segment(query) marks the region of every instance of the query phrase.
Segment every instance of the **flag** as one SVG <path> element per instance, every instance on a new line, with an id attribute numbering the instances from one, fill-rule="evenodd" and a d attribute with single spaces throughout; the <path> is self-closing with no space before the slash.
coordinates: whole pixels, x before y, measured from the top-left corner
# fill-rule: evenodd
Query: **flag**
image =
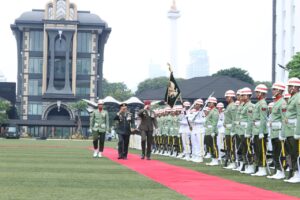
<path id="1" fill-rule="evenodd" d="M 172 108 L 175 104 L 178 98 L 181 94 L 180 90 L 173 75 L 173 72 L 171 72 L 169 81 L 165 95 L 165 102 Z"/>

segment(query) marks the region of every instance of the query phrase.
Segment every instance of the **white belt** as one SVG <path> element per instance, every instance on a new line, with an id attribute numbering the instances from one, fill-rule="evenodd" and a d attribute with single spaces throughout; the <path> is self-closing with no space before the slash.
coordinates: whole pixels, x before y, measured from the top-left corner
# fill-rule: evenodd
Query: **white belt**
<path id="1" fill-rule="evenodd" d="M 212 128 L 212 125 L 208 125 L 207 128 Z"/>
<path id="2" fill-rule="evenodd" d="M 242 127 L 247 128 L 248 124 L 247 122 L 240 122 L 241 126 L 244 126 Z"/>
<path id="3" fill-rule="evenodd" d="M 290 119 L 286 120 L 288 121 L 288 124 L 296 125 L 297 121 L 296 117 L 295 119 Z"/>
<path id="4" fill-rule="evenodd" d="M 256 126 L 260 126 L 260 121 L 255 121 L 254 124 Z"/>
<path id="5" fill-rule="evenodd" d="M 282 123 L 280 122 L 272 122 L 271 125 L 272 129 L 276 129 L 274 130 L 278 129 L 281 129 L 282 125 Z"/>
<path id="6" fill-rule="evenodd" d="M 232 128 L 232 124 L 225 124 L 225 128 Z"/>
<path id="7" fill-rule="evenodd" d="M 239 121 L 235 121 L 233 122 L 237 125 L 239 125 Z"/>

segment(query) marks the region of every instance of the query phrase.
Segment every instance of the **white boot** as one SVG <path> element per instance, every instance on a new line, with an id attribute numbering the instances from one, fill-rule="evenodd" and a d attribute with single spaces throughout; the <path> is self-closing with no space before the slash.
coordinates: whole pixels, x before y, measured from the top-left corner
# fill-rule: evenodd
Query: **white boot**
<path id="1" fill-rule="evenodd" d="M 299 171 L 295 171 L 294 174 L 295 175 L 291 178 L 287 180 L 283 180 L 286 182 L 291 183 L 300 183 L 300 176 Z"/>
<path id="2" fill-rule="evenodd" d="M 217 158 L 213 158 L 211 162 L 210 163 L 206 163 L 206 165 L 212 166 L 216 166 L 219 165 L 218 159 Z"/>
<path id="3" fill-rule="evenodd" d="M 237 167 L 232 169 L 234 171 L 240 171 L 241 170 L 243 166 L 243 162 L 239 162 L 239 165 L 235 166 Z"/>
<path id="4" fill-rule="evenodd" d="M 94 150 L 93 156 L 95 159 L 98 155 L 98 150 Z"/>
<path id="5" fill-rule="evenodd" d="M 204 158 L 208 159 L 211 158 L 211 154 L 209 153 L 208 152 Z"/>
<path id="6" fill-rule="evenodd" d="M 231 163 L 226 167 L 222 167 L 225 169 L 232 169 L 236 168 L 235 162 L 234 164 L 233 162 Z"/>
<path id="7" fill-rule="evenodd" d="M 245 174 L 253 174 L 255 171 L 255 167 L 252 163 L 252 165 L 248 165 L 247 170 L 245 170 Z"/>
<path id="8" fill-rule="evenodd" d="M 185 154 L 184 160 L 185 158 L 186 161 L 190 161 L 191 160 L 190 155 L 191 154 Z"/>
<path id="9" fill-rule="evenodd" d="M 275 172 L 277 173 L 271 176 L 267 176 L 267 178 L 273 179 L 277 179 L 277 180 L 285 178 L 285 175 L 283 171 L 278 170 Z"/>
<path id="10" fill-rule="evenodd" d="M 98 154 L 99 159 L 100 158 L 102 157 L 102 153 L 100 151 Z"/>
<path id="11" fill-rule="evenodd" d="M 266 176 L 267 174 L 267 172 L 266 167 L 259 167 L 259 169 L 255 174 L 251 174 L 251 176 Z"/>

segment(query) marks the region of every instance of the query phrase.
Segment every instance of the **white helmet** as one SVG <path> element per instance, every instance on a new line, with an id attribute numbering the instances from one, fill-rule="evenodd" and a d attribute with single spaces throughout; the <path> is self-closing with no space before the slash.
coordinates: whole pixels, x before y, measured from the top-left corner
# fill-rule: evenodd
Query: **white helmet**
<path id="1" fill-rule="evenodd" d="M 260 85 L 257 85 L 254 91 L 257 92 L 267 93 L 268 91 L 268 90 L 267 86 L 263 84 L 258 84 Z"/>
<path id="2" fill-rule="evenodd" d="M 282 82 L 276 82 L 272 85 L 272 89 L 276 89 L 284 91 L 286 87 L 285 86 Z"/>
<path id="3" fill-rule="evenodd" d="M 225 93 L 225 97 L 235 97 L 235 92 L 232 90 L 227 90 Z"/>
<path id="4" fill-rule="evenodd" d="M 241 90 L 243 89 L 238 89 L 236 93 L 236 95 L 241 95 Z"/>
<path id="5" fill-rule="evenodd" d="M 221 102 L 219 102 L 216 107 L 219 108 L 224 108 L 224 104 Z"/>
<path id="6" fill-rule="evenodd" d="M 291 96 L 291 94 L 287 93 L 285 94 L 284 95 L 285 100 L 287 98 L 288 100 Z"/>
<path id="7" fill-rule="evenodd" d="M 197 99 L 196 101 L 195 99 L 195 104 L 198 104 L 203 105 L 203 100 L 201 99 Z"/>
<path id="8" fill-rule="evenodd" d="M 274 102 L 270 102 L 268 105 L 269 108 L 273 108 L 274 104 Z"/>
<path id="9" fill-rule="evenodd" d="M 187 101 L 186 100 L 183 104 L 184 107 L 187 107 L 191 106 L 190 102 Z"/>
<path id="10" fill-rule="evenodd" d="M 214 97 L 209 97 L 207 101 L 211 103 L 217 103 L 217 99 Z"/>
<path id="11" fill-rule="evenodd" d="M 291 86 L 300 86 L 300 79 L 299 79 L 295 77 L 292 78 L 291 77 L 288 81 L 288 84 L 286 85 Z"/>
<path id="12" fill-rule="evenodd" d="M 103 105 L 104 103 L 105 102 L 101 99 L 98 100 L 98 105 L 101 104 Z"/>
<path id="13" fill-rule="evenodd" d="M 241 95 L 252 95 L 252 90 L 250 88 L 246 87 L 242 89 L 241 90 Z"/>

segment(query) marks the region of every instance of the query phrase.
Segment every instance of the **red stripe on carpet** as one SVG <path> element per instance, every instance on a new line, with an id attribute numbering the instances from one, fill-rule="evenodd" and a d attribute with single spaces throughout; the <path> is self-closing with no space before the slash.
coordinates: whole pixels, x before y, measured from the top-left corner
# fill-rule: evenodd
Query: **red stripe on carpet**
<path id="1" fill-rule="evenodd" d="M 299 198 L 286 195 L 247 185 L 224 179 L 214 176 L 172 165 L 156 160 L 141 160 L 138 155 L 130 154 L 128 156 L 128 160 L 117 160 L 117 151 L 111 148 L 105 148 L 104 155 L 107 158 L 141 174 L 175 191 L 192 199 L 229 200 L 263 200 L 294 200 Z"/>

